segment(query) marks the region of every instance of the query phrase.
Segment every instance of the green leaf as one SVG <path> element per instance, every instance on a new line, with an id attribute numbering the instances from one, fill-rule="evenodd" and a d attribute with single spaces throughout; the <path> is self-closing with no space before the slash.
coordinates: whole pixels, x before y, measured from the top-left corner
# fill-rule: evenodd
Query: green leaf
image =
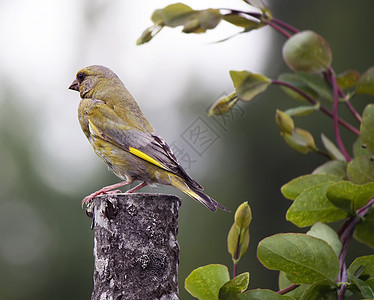
<path id="1" fill-rule="evenodd" d="M 278 282 L 279 290 L 282 290 L 289 287 L 290 286 L 295 284 L 295 283 L 289 280 L 284 272 L 280 271 L 279 274 L 278 278 Z"/>
<path id="2" fill-rule="evenodd" d="M 295 200 L 303 191 L 312 187 L 325 183 L 331 183 L 336 182 L 340 180 L 340 178 L 332 175 L 325 175 L 317 174 L 313 175 L 309 174 L 308 175 L 304 175 L 296 178 L 292 180 L 286 184 L 282 186 L 281 191 L 284 197 L 291 200 Z"/>
<path id="3" fill-rule="evenodd" d="M 316 148 L 313 136 L 307 131 L 300 128 L 294 128 L 292 135 L 293 141 L 297 143 L 298 145 L 307 147 L 309 150 L 314 151 L 318 149 Z"/>
<path id="4" fill-rule="evenodd" d="M 365 156 L 370 157 L 368 156 L 373 156 L 373 153 L 368 150 L 364 144 L 363 146 L 360 136 L 353 145 L 353 151 L 354 157 Z"/>
<path id="5" fill-rule="evenodd" d="M 261 10 L 265 10 L 267 8 L 263 1 L 261 0 L 243 0 L 247 3 L 248 3 L 253 6 Z"/>
<path id="6" fill-rule="evenodd" d="M 322 299 L 326 299 L 324 298 L 327 294 L 331 294 L 335 297 L 331 298 L 336 300 L 337 296 L 336 286 L 331 284 L 332 283 L 327 280 L 322 280 L 314 283 L 306 289 L 304 293 L 300 298 L 300 300 L 321 299 L 321 297 L 323 297 Z"/>
<path id="7" fill-rule="evenodd" d="M 287 295 L 296 298 L 294 299 L 299 299 L 305 291 L 310 285 L 311 284 L 303 284 L 301 285 L 300 285 L 291 291 L 287 292 Z M 279 285 L 279 290 L 282 290 L 291 286 L 295 284 L 289 280 L 284 272 L 279 272 L 279 277 L 278 281 Z"/>
<path id="8" fill-rule="evenodd" d="M 260 27 L 261 26 L 260 23 L 248 19 L 242 16 L 235 14 L 227 14 L 222 17 L 225 21 L 230 23 L 236 26 L 242 27 L 248 30 L 251 29 L 255 29 Z"/>
<path id="9" fill-rule="evenodd" d="M 338 87 L 343 90 L 354 87 L 357 83 L 360 78 L 361 75 L 357 71 L 353 70 L 349 70 L 345 72 L 336 76 Z"/>
<path id="10" fill-rule="evenodd" d="M 369 151 L 374 152 L 374 104 L 371 104 L 367 105 L 363 113 L 361 127 L 360 129 L 361 135 L 360 135 L 362 143 L 364 144 Z M 373 75 L 374 77 L 374 73 L 373 71 Z"/>
<path id="11" fill-rule="evenodd" d="M 239 246 L 239 252 L 238 259 L 233 262 L 238 262 L 242 256 L 246 253 L 249 245 L 250 237 L 249 233 L 249 229 L 248 228 L 244 230 L 242 230 L 240 243 Z"/>
<path id="12" fill-rule="evenodd" d="M 247 201 L 245 201 L 238 207 L 235 213 L 234 220 L 235 220 L 235 224 L 242 230 L 244 230 L 248 228 L 251 222 L 252 218 L 252 214 L 250 206 L 249 206 Z"/>
<path id="13" fill-rule="evenodd" d="M 374 163 L 370 157 L 364 156 L 360 156 L 355 158 L 350 162 L 348 163 L 347 168 L 347 175 L 350 181 L 357 184 L 363 184 L 367 183 L 372 182 L 374 181 Z"/>
<path id="14" fill-rule="evenodd" d="M 296 127 L 292 132 L 292 134 L 291 134 L 287 132 L 281 132 L 281 135 L 289 146 L 295 150 L 301 153 L 305 154 L 311 151 L 315 151 L 317 149 L 316 148 L 313 136 L 307 131 Z"/>
<path id="15" fill-rule="evenodd" d="M 185 281 L 185 289 L 193 296 L 201 300 L 218 300 L 219 292 L 220 288 L 227 282 L 230 280 L 229 273 L 227 267 L 223 265 L 216 264 L 213 264 L 201 267 L 200 267 L 192 271 Z"/>
<path id="16" fill-rule="evenodd" d="M 325 242 L 319 239 L 303 234 L 288 233 L 284 234 L 277 234 L 264 239 L 258 244 L 257 255 L 261 263 L 269 269 L 283 271 L 291 281 L 297 284 L 304 284 L 313 283 L 319 280 L 327 279 L 333 283 L 335 282 L 340 270 L 339 262 L 332 248 Z"/>
<path id="17" fill-rule="evenodd" d="M 229 95 L 225 97 L 219 99 L 213 104 L 209 110 L 209 116 L 218 115 L 224 114 L 231 110 L 239 100 L 236 93 L 234 92 Z"/>
<path id="18" fill-rule="evenodd" d="M 155 24 L 162 24 L 163 22 L 163 14 L 162 9 L 156 9 L 153 13 L 151 17 L 152 22 Z"/>
<path id="19" fill-rule="evenodd" d="M 320 222 L 316 222 L 307 233 L 309 235 L 323 240 L 331 246 L 335 253 L 338 258 L 339 256 L 342 248 L 342 244 L 337 234 L 332 228 L 327 225 Z"/>
<path id="20" fill-rule="evenodd" d="M 374 293 L 370 286 L 364 281 L 354 276 L 349 276 L 349 278 L 359 289 L 362 295 L 363 297 L 364 295 L 364 299 L 373 299 L 374 297 Z"/>
<path id="21" fill-rule="evenodd" d="M 219 300 L 227 300 L 238 299 L 236 295 L 243 292 L 247 289 L 249 282 L 249 274 L 250 273 L 246 272 L 237 276 L 231 280 L 225 283 L 221 288 L 219 292 Z"/>
<path id="22" fill-rule="evenodd" d="M 195 12 L 192 8 L 182 3 L 176 3 L 167 6 L 164 8 L 160 10 L 152 16 L 152 19 L 156 19 L 159 23 L 162 19 L 162 24 L 166 26 L 173 27 L 184 25 L 184 23 L 188 21 Z"/>
<path id="23" fill-rule="evenodd" d="M 234 263 L 237 263 L 243 255 L 244 255 L 248 248 L 249 242 L 249 226 L 252 219 L 252 215 L 250 207 L 247 202 L 243 202 L 237 209 L 235 213 L 234 219 L 235 221 L 230 230 L 227 239 L 228 251 L 232 256 Z"/>
<path id="24" fill-rule="evenodd" d="M 162 26 L 156 24 L 152 26 L 145 29 L 142 34 L 137 40 L 136 43 L 136 45 L 140 45 L 149 42 L 162 28 Z"/>
<path id="25" fill-rule="evenodd" d="M 265 5 L 263 0 L 245 0 L 243 1 L 261 10 L 261 17 L 260 17 L 262 22 L 267 21 L 269 21 L 268 22 L 272 20 L 272 14 L 269 8 Z"/>
<path id="26" fill-rule="evenodd" d="M 335 206 L 352 213 L 363 206 L 373 198 L 374 198 L 374 183 L 369 183 L 362 185 L 358 185 L 353 183 L 349 181 L 341 181 L 331 185 L 328 190 L 326 196 Z"/>
<path id="27" fill-rule="evenodd" d="M 206 31 L 201 28 L 199 20 L 196 18 L 192 18 L 185 22 L 184 25 L 182 32 L 187 33 L 202 33 Z"/>
<path id="28" fill-rule="evenodd" d="M 372 282 L 371 282 L 374 278 L 374 255 L 370 255 L 368 256 L 363 256 L 356 259 L 352 263 L 347 270 L 348 278 L 353 281 L 360 290 L 362 294 L 366 299 L 373 296 Z"/>
<path id="29" fill-rule="evenodd" d="M 183 25 L 196 13 L 192 8 L 182 3 L 177 3 L 166 6 L 164 9 L 158 9 L 153 12 L 151 19 L 153 22 L 155 24 L 145 29 L 142 34 L 137 40 L 136 44 L 140 45 L 150 41 L 164 26 L 175 27 Z"/>
<path id="30" fill-rule="evenodd" d="M 237 263 L 240 259 L 246 252 L 248 248 L 250 237 L 248 228 L 246 228 L 242 230 L 234 223 L 231 228 L 228 235 L 227 239 L 228 251 L 231 254 L 233 262 Z M 237 248 L 238 242 L 239 244 L 238 259 L 235 259 L 235 256 Z"/>
<path id="31" fill-rule="evenodd" d="M 285 111 L 286 114 L 290 116 L 305 116 L 310 114 L 314 112 L 319 110 L 320 106 L 318 102 L 316 105 L 311 106 L 301 106 L 294 108 L 289 109 Z"/>
<path id="32" fill-rule="evenodd" d="M 250 290 L 242 294 L 239 294 L 239 299 L 244 300 L 265 300 L 263 299 L 270 300 L 290 300 L 295 299 L 286 295 L 280 295 L 273 291 L 265 289 L 253 289 L 255 290 Z"/>
<path id="33" fill-rule="evenodd" d="M 185 33 L 204 33 L 206 30 L 215 28 L 220 22 L 222 17 L 218 9 L 207 9 L 205 10 L 197 11 L 193 14 L 189 20 L 184 23 L 184 27 L 182 31 Z"/>
<path id="34" fill-rule="evenodd" d="M 278 126 L 281 130 L 283 132 L 287 133 L 292 134 L 292 133 L 294 129 L 294 123 L 291 117 L 287 114 L 277 109 L 275 119 Z"/>
<path id="35" fill-rule="evenodd" d="M 318 93 L 317 93 L 304 82 L 297 74 L 293 73 L 284 73 L 279 76 L 278 79 L 279 80 L 290 84 L 302 91 L 312 98 L 315 99 L 318 97 Z M 297 92 L 290 88 L 283 85 L 280 85 L 283 91 L 294 99 L 306 102 L 307 101 L 304 96 L 301 95 Z"/>
<path id="36" fill-rule="evenodd" d="M 330 202 L 326 196 L 326 192 L 328 188 L 332 182 L 317 185 L 303 191 L 295 200 L 288 210 L 286 215 L 286 219 L 294 224 L 299 227 L 303 227 L 312 225 L 318 221 L 323 222 L 332 222 L 344 219 L 348 214 L 344 211 L 339 209 Z"/>
<path id="37" fill-rule="evenodd" d="M 271 82 L 271 80 L 261 74 L 257 74 L 246 71 L 230 71 L 230 75 L 232 80 L 238 96 L 240 100 L 245 101 L 249 101 L 259 94 L 265 91 Z"/>
<path id="38" fill-rule="evenodd" d="M 320 98 L 329 102 L 332 102 L 333 98 L 332 90 L 330 85 L 329 84 L 321 74 L 306 73 L 298 72 L 297 74 L 304 83 L 316 93 L 318 94 Z"/>
<path id="39" fill-rule="evenodd" d="M 323 144 L 329 155 L 332 159 L 344 161 L 346 160 L 344 156 L 341 152 L 330 139 L 328 139 L 322 132 L 321 137 L 321 139 Z"/>
<path id="40" fill-rule="evenodd" d="M 373 235 L 374 229 L 374 209 L 372 208 L 364 218 L 358 223 L 354 232 L 354 237 L 359 241 L 367 245 L 372 248 L 374 248 L 374 233 Z"/>
<path id="41" fill-rule="evenodd" d="M 370 286 L 373 291 L 374 289 L 374 278 L 371 278 L 365 281 L 365 282 Z M 372 298 L 371 300 L 373 300 Z"/>
<path id="42" fill-rule="evenodd" d="M 332 55 L 330 47 L 326 40 L 316 33 L 312 31 L 303 31 L 296 34 L 287 40 L 283 47 L 283 57 L 287 65 L 294 71 L 313 73 L 326 71 L 330 67 L 332 60 Z"/>
<path id="43" fill-rule="evenodd" d="M 346 174 L 347 162 L 345 161 L 338 160 L 334 160 L 332 161 L 328 161 L 314 170 L 311 174 L 320 174 L 331 175 L 335 176 L 340 179 L 344 179 L 346 178 Z"/>
<path id="44" fill-rule="evenodd" d="M 374 255 L 367 255 L 369 256 L 364 256 L 356 258 L 352 263 L 347 270 L 348 274 L 356 276 L 359 278 L 363 279 L 374 278 Z M 359 270 L 361 270 L 362 268 L 362 271 L 358 274 L 357 274 Z"/>
<path id="45" fill-rule="evenodd" d="M 367 94 L 373 96 L 374 96 L 374 67 L 371 67 L 362 75 L 357 84 L 356 89 L 356 93 L 359 94 Z"/>
<path id="46" fill-rule="evenodd" d="M 240 238 L 240 228 L 234 223 L 231 227 L 229 232 L 228 235 L 227 239 L 228 251 L 231 255 L 233 260 L 235 260 L 235 255 L 237 247 L 239 236 Z"/>
<path id="47" fill-rule="evenodd" d="M 220 22 L 222 18 L 222 15 L 221 15 L 219 10 L 217 9 L 213 9 L 209 8 L 198 12 L 198 20 L 199 18 L 201 28 L 205 30 L 215 28 Z"/>

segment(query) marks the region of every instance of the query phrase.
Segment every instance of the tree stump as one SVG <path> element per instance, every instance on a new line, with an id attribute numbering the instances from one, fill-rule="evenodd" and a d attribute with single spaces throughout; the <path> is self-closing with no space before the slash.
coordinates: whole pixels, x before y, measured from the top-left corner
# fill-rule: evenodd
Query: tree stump
<path id="1" fill-rule="evenodd" d="M 94 198 L 92 204 L 86 211 L 88 216 L 93 218 L 94 240 L 94 288 L 91 298 L 92 300 L 159 299 L 178 299 L 178 287 L 177 272 L 179 260 L 179 246 L 176 238 L 178 230 L 178 212 L 181 202 L 179 198 L 173 195 L 157 194 L 136 193 L 128 194 L 101 195 Z"/>

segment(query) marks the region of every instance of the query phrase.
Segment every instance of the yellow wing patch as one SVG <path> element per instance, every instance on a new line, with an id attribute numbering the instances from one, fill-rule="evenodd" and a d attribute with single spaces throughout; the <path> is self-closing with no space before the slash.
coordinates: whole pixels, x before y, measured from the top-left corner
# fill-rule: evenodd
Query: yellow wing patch
<path id="1" fill-rule="evenodd" d="M 167 169 L 166 167 L 159 162 L 143 152 L 135 148 L 131 147 L 129 147 L 129 152 L 151 163 L 161 168 L 166 169 Z"/>
<path id="2" fill-rule="evenodd" d="M 89 126 L 89 131 L 91 135 L 100 135 L 99 131 L 95 125 L 90 121 L 92 120 L 88 120 L 89 125 L 88 128 Z"/>
<path id="3" fill-rule="evenodd" d="M 168 170 L 168 168 L 150 156 L 139 150 L 135 148 L 131 147 L 129 147 L 129 152 L 136 156 L 137 156 L 163 169 Z M 96 126 L 89 120 L 89 130 L 92 135 L 96 135 L 100 136 L 100 133 Z"/>

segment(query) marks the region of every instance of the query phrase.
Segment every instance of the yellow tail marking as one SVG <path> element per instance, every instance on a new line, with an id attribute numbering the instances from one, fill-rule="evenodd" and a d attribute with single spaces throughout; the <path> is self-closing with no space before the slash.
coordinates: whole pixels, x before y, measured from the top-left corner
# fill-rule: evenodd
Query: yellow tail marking
<path id="1" fill-rule="evenodd" d="M 196 193 L 191 190 L 181 190 L 192 198 L 196 199 L 197 200 L 198 200 L 202 197 L 199 197 Z"/>
<path id="2" fill-rule="evenodd" d="M 159 167 L 167 170 L 167 168 L 159 162 L 143 152 L 135 148 L 131 147 L 129 147 L 129 152 L 151 163 Z"/>
<path id="3" fill-rule="evenodd" d="M 186 183 L 180 181 L 180 179 L 178 178 L 179 180 L 176 180 L 172 181 L 172 183 L 175 187 L 179 189 L 183 192 L 188 195 L 192 198 L 200 201 L 201 197 L 192 190 L 186 185 Z"/>

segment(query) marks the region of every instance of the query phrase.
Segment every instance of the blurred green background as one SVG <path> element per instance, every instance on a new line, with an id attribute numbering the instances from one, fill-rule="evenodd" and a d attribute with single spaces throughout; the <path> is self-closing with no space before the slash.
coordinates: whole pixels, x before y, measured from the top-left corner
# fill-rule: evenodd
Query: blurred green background
<path id="1" fill-rule="evenodd" d="M 0 7 L 0 245 L 0 299 L 89 299 L 92 288 L 92 233 L 89 219 L 80 208 L 80 201 L 86 195 L 104 186 L 118 181 L 97 158 L 80 130 L 76 115 L 79 98 L 77 93 L 67 90 L 78 69 L 91 64 L 103 64 L 113 69 L 125 83 L 138 101 L 149 120 L 174 149 L 188 172 L 205 187 L 207 193 L 233 211 L 245 200 L 252 206 L 251 240 L 248 252 L 240 261 L 239 272 L 251 272 L 250 288 L 259 287 L 277 289 L 277 272 L 266 270 L 256 259 L 256 246 L 262 238 L 278 232 L 306 232 L 285 221 L 285 214 L 290 202 L 280 195 L 280 186 L 295 177 L 310 172 L 325 160 L 314 154 L 302 155 L 288 148 L 280 136 L 274 118 L 276 108 L 284 109 L 298 105 L 275 86 L 249 104 L 240 104 L 235 112 L 224 119 L 207 117 L 206 111 L 215 100 L 233 90 L 228 73 L 230 69 L 260 72 L 274 78 L 287 69 L 281 59 L 281 49 L 284 39 L 267 28 L 239 36 L 223 43 L 213 43 L 237 32 L 233 26 L 221 25 L 213 32 L 202 35 L 183 35 L 179 29 L 165 29 L 148 44 L 136 48 L 135 41 L 145 27 L 151 25 L 150 17 L 153 10 L 174 3 L 168 0 L 116 1 L 96 1 L 86 0 L 52 1 L 0 0 Z M 328 40 L 334 54 L 333 66 L 337 73 L 353 68 L 362 73 L 373 64 L 374 43 L 372 38 L 374 2 L 370 0 L 350 1 L 295 0 L 268 1 L 274 16 L 299 28 L 314 30 Z M 214 214 L 177 191 L 161 187 L 144 191 L 176 193 L 183 198 L 179 223 L 180 264 L 179 275 L 181 299 L 192 299 L 183 288 L 184 279 L 194 268 L 211 263 L 232 264 L 226 249 L 226 237 L 233 220 L 233 214 L 218 212 Z M 317 141 L 322 131 L 332 139 L 332 123 L 325 115 L 315 114 L 296 121 L 299 127 L 312 130 Z M 200 121 L 212 131 L 210 147 L 190 145 L 184 133 Z M 184 3 L 198 9 L 213 7 L 247 8 L 243 1 L 203 1 L 191 0 Z M 370 249 L 353 241 L 348 258 L 371 253 Z M 361 97 L 354 103 L 359 111 L 372 99 Z M 354 136 L 341 129 L 347 146 L 354 141 Z M 347 112 L 342 110 L 342 115 L 355 124 Z"/>

